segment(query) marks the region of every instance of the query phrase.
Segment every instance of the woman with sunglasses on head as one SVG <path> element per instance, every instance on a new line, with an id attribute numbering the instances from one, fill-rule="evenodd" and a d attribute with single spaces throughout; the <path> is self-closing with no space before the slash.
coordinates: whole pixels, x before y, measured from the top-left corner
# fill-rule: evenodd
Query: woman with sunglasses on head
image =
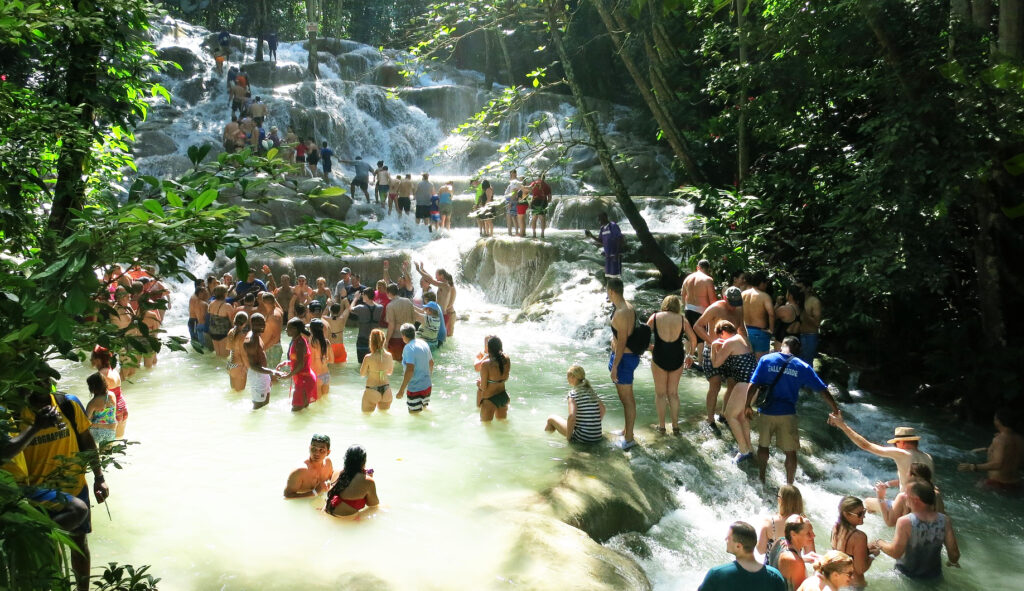
<path id="1" fill-rule="evenodd" d="M 807 579 L 799 586 L 798 591 L 837 591 L 864 588 L 854 584 L 854 559 L 840 551 L 832 550 L 814 562 L 815 575 Z"/>
<path id="2" fill-rule="evenodd" d="M 858 529 L 859 525 L 863 524 L 866 513 L 866 509 L 862 500 L 853 496 L 845 496 L 839 503 L 839 516 L 831 534 L 831 546 L 836 550 L 843 552 L 852 559 L 853 574 L 847 585 L 852 589 L 864 589 L 866 585 L 864 574 L 871 566 L 878 550 L 871 552 L 868 547 L 867 535 Z"/>

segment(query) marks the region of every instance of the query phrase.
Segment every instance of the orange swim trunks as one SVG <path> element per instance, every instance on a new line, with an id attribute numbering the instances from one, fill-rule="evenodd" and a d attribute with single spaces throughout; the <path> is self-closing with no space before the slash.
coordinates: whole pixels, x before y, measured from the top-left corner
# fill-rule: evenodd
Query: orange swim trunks
<path id="1" fill-rule="evenodd" d="M 334 358 L 334 363 L 343 363 L 347 361 L 347 353 L 345 347 L 343 343 L 333 343 L 332 347 Z"/>

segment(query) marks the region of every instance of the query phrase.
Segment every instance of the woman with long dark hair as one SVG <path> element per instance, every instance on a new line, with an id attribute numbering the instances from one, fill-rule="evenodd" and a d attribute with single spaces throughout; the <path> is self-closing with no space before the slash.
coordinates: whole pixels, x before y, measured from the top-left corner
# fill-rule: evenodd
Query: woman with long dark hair
<path id="1" fill-rule="evenodd" d="M 292 411 L 298 411 L 306 408 L 311 403 L 317 400 L 317 375 L 312 371 L 310 362 L 311 352 L 311 345 L 308 339 L 310 333 L 300 318 L 293 318 L 287 322 L 286 332 L 291 339 L 288 355 L 288 360 L 279 365 L 277 369 L 288 366 L 290 371 L 279 379 L 293 378 Z"/>
<path id="2" fill-rule="evenodd" d="M 849 583 L 849 589 L 864 589 L 867 585 L 863 574 L 870 568 L 877 551 L 873 554 L 869 551 L 867 535 L 858 529 L 858 525 L 863 525 L 866 513 L 866 509 L 862 500 L 854 496 L 845 496 L 839 503 L 839 516 L 831 534 L 831 547 L 852 557 L 852 577 Z"/>
<path id="3" fill-rule="evenodd" d="M 486 340 L 486 357 L 481 361 L 479 366 L 480 378 L 478 382 L 477 404 L 480 409 L 480 420 L 490 422 L 493 418 L 506 419 L 510 400 L 505 387 L 505 383 L 509 377 L 510 367 L 509 358 L 504 354 L 501 340 L 495 335 Z"/>
<path id="4" fill-rule="evenodd" d="M 785 300 L 778 303 L 775 308 L 774 338 L 776 342 L 775 350 L 779 351 L 783 339 L 787 336 L 799 334 L 799 323 L 805 298 L 804 291 L 794 284 L 787 289 Z"/>
<path id="5" fill-rule="evenodd" d="M 226 340 L 228 351 L 227 367 L 231 388 L 236 391 L 244 391 L 247 383 L 247 368 L 242 360 L 245 356 L 244 343 L 245 337 L 248 331 L 249 318 L 247 313 L 243 311 L 237 311 L 234 317 L 233 326 L 229 331 Z"/>
<path id="6" fill-rule="evenodd" d="M 324 509 L 328 514 L 335 516 L 349 516 L 355 514 L 367 506 L 375 506 L 379 504 L 374 480 L 372 479 L 373 470 L 366 470 L 366 452 L 360 445 L 352 445 L 346 451 L 343 469 L 326 495 L 326 503 Z"/>
<path id="7" fill-rule="evenodd" d="M 321 319 L 313 318 L 310 323 L 309 327 L 311 335 L 311 349 L 310 360 L 311 370 L 316 374 L 318 397 L 326 396 L 329 392 L 330 382 L 330 376 L 328 364 L 334 362 L 333 350 L 326 336 L 326 323 Z"/>

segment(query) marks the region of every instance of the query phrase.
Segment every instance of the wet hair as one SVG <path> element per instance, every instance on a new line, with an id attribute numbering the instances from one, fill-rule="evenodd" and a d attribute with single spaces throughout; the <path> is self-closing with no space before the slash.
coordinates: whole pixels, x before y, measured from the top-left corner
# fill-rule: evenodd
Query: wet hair
<path id="1" fill-rule="evenodd" d="M 338 479 L 328 492 L 326 496 L 327 501 L 325 505 L 325 509 L 328 513 L 333 514 L 333 508 L 331 504 L 332 497 L 339 496 L 348 486 L 358 473 L 362 473 L 366 462 L 366 452 L 361 446 L 354 444 L 346 450 L 342 471 L 339 475 Z"/>
<path id="2" fill-rule="evenodd" d="M 787 346 L 790 354 L 797 356 L 799 356 L 802 350 L 801 342 L 800 342 L 799 338 L 793 335 L 791 335 L 784 338 L 783 345 Z"/>
<path id="3" fill-rule="evenodd" d="M 796 514 L 786 518 L 785 531 L 785 538 L 788 543 L 792 543 L 792 535 L 801 533 L 806 526 L 810 525 L 810 521 L 801 515 Z"/>
<path id="4" fill-rule="evenodd" d="M 386 289 L 387 294 L 390 296 L 392 295 L 397 296 L 398 292 L 398 285 L 395 283 L 389 283 Z"/>
<path id="5" fill-rule="evenodd" d="M 306 327 L 301 318 L 296 317 L 289 320 L 286 326 L 290 328 L 294 328 L 300 333 L 298 334 L 309 336 L 311 333 Z"/>
<path id="6" fill-rule="evenodd" d="M 736 270 L 731 275 L 731 282 L 735 283 L 738 279 L 746 281 L 748 280 L 748 276 L 746 272 L 742 270 Z"/>
<path id="7" fill-rule="evenodd" d="M 371 331 L 369 338 L 369 348 L 372 354 L 384 351 L 385 338 L 386 336 L 382 329 L 376 328 Z"/>
<path id="8" fill-rule="evenodd" d="M 795 285 L 790 285 L 787 289 L 787 294 L 792 296 L 799 307 L 802 308 L 804 304 L 805 299 L 805 295 L 803 290 L 798 287 L 794 284 Z"/>
<path id="9" fill-rule="evenodd" d="M 277 302 L 276 298 L 274 294 L 270 292 L 262 292 L 261 296 L 261 300 L 265 302 L 270 302 L 276 304 Z"/>
<path id="10" fill-rule="evenodd" d="M 140 294 L 144 290 L 145 286 L 141 281 L 134 281 L 130 286 L 129 291 L 132 295 L 136 295 Z"/>
<path id="11" fill-rule="evenodd" d="M 317 277 L 316 282 L 317 285 L 319 286 L 321 282 L 326 286 L 326 280 L 325 278 L 321 276 L 322 277 Z"/>
<path id="12" fill-rule="evenodd" d="M 107 348 L 97 345 L 93 350 L 91 356 L 91 360 L 100 360 L 102 368 L 112 368 L 116 363 L 116 357 Z"/>
<path id="13" fill-rule="evenodd" d="M 608 278 L 606 288 L 611 291 L 621 296 L 624 292 L 624 287 L 623 283 L 621 279 L 617 277 Z"/>
<path id="14" fill-rule="evenodd" d="M 331 444 L 330 437 L 324 434 L 314 434 L 311 439 L 311 445 L 316 444 L 324 444 L 329 450 Z"/>
<path id="15" fill-rule="evenodd" d="M 422 172 L 422 179 L 424 180 L 428 180 L 429 178 L 429 173 L 424 172 L 423 174 Z"/>
<path id="16" fill-rule="evenodd" d="M 257 293 L 249 291 L 251 292 L 246 293 L 242 301 L 248 303 L 252 302 L 256 302 L 256 294 Z"/>
<path id="17" fill-rule="evenodd" d="M 377 161 L 377 167 L 381 167 L 384 165 L 384 161 L 382 160 Z"/>
<path id="18" fill-rule="evenodd" d="M 779 501 L 779 514 L 786 517 L 796 514 L 803 514 L 804 510 L 802 495 L 799 489 L 793 485 L 787 484 L 781 486 L 778 493 Z"/>
<path id="19" fill-rule="evenodd" d="M 328 146 L 328 144 L 325 140 L 324 142 L 323 140 L 322 145 L 323 148 L 327 148 Z"/>
<path id="20" fill-rule="evenodd" d="M 915 462 L 911 464 L 909 472 L 911 476 L 913 476 L 920 480 L 922 480 L 932 484 L 933 473 L 930 467 L 923 463 Z"/>
<path id="21" fill-rule="evenodd" d="M 927 505 L 934 505 L 936 501 L 936 497 L 933 483 L 918 480 L 911 483 L 908 487 L 908 494 L 916 497 Z"/>
<path id="22" fill-rule="evenodd" d="M 846 516 L 849 513 L 853 513 L 864 507 L 863 501 L 857 497 L 848 495 L 842 498 L 838 507 L 839 513 L 838 518 L 832 530 L 831 537 L 831 546 L 834 548 L 844 548 L 849 536 L 856 530 L 856 525 L 849 522 Z"/>
<path id="23" fill-rule="evenodd" d="M 227 294 L 227 288 L 224 284 L 219 284 L 213 288 L 212 294 L 215 299 L 221 300 L 225 298 Z"/>
<path id="24" fill-rule="evenodd" d="M 304 275 L 298 275 L 297 280 L 297 281 L 306 282 L 307 282 L 307 277 Z"/>
<path id="25" fill-rule="evenodd" d="M 89 391 L 94 395 L 104 395 L 107 391 L 106 381 L 100 373 L 96 372 L 88 376 L 86 381 Z"/>
<path id="26" fill-rule="evenodd" d="M 507 356 L 504 354 L 502 341 L 496 336 L 491 336 L 487 342 L 487 347 L 489 358 L 498 364 L 499 374 L 503 374 L 505 370 L 505 364 L 509 361 Z"/>
<path id="27" fill-rule="evenodd" d="M 454 281 L 452 275 L 442 268 L 438 268 L 436 273 L 442 277 L 446 283 L 450 285 L 454 285 Z"/>
<path id="28" fill-rule="evenodd" d="M 387 282 L 383 279 L 379 279 L 375 284 L 375 288 L 377 292 L 382 292 L 386 293 L 387 289 Z"/>
<path id="29" fill-rule="evenodd" d="M 483 191 L 485 191 L 490 188 L 491 188 L 491 184 L 488 180 L 484 180 L 483 182 L 482 180 L 481 187 Z"/>
<path id="30" fill-rule="evenodd" d="M 402 335 L 412 341 L 415 337 L 415 326 L 409 323 L 401 324 L 400 331 Z"/>
<path id="31" fill-rule="evenodd" d="M 258 312 L 251 314 L 249 319 L 250 323 L 250 328 L 252 328 L 252 324 L 258 321 L 263 322 L 265 327 L 266 317 L 262 314 Z"/>
<path id="32" fill-rule="evenodd" d="M 681 314 L 682 306 L 681 301 L 678 295 L 668 295 L 663 299 L 660 310 Z"/>
<path id="33" fill-rule="evenodd" d="M 386 171 L 390 169 L 389 168 L 387 165 L 385 165 L 381 168 Z"/>
<path id="34" fill-rule="evenodd" d="M 341 312 L 341 304 L 339 303 L 333 303 L 330 307 L 330 313 L 335 316 Z"/>
<path id="35" fill-rule="evenodd" d="M 313 300 L 308 303 L 308 308 L 310 312 L 314 312 L 320 310 L 321 312 L 324 307 L 322 303 L 318 300 Z"/>
<path id="36" fill-rule="evenodd" d="M 730 524 L 730 532 L 734 543 L 739 543 L 745 552 L 752 552 L 757 544 L 757 532 L 749 523 L 738 521 Z"/>
<path id="37" fill-rule="evenodd" d="M 756 287 L 763 283 L 767 282 L 767 274 L 763 271 L 753 271 L 747 275 L 747 280 L 749 285 Z"/>
<path id="38" fill-rule="evenodd" d="M 243 326 L 249 322 L 249 318 L 247 313 L 243 311 L 238 311 L 234 317 L 233 323 L 235 327 L 239 327 Z"/>
<path id="39" fill-rule="evenodd" d="M 719 320 L 715 325 L 714 330 L 715 334 L 719 334 L 723 332 L 727 332 L 734 335 L 738 333 L 737 332 L 735 325 L 731 322 L 727 320 Z"/>
<path id="40" fill-rule="evenodd" d="M 307 311 L 307 305 L 300 303 L 296 303 L 295 308 L 296 316 L 304 316 Z"/>
<path id="41" fill-rule="evenodd" d="M 327 341 L 325 335 L 325 323 L 320 319 L 315 318 L 311 320 L 309 327 L 313 342 L 319 345 L 321 351 L 320 355 L 322 360 L 327 360 L 330 345 Z"/>
<path id="42" fill-rule="evenodd" d="M 706 259 L 700 259 L 697 264 L 697 268 L 706 273 L 710 271 L 711 266 L 709 261 Z"/>
<path id="43" fill-rule="evenodd" d="M 423 293 L 422 298 L 424 302 L 436 302 L 436 294 L 432 291 L 427 291 Z"/>

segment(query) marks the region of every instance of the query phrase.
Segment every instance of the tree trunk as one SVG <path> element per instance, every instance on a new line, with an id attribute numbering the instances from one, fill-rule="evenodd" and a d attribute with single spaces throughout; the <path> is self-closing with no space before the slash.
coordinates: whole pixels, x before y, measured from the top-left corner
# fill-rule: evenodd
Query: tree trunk
<path id="1" fill-rule="evenodd" d="M 1000 0 L 999 5 L 998 40 L 998 52 L 1001 58 L 1016 61 L 1024 60 L 1024 0 Z"/>
<path id="2" fill-rule="evenodd" d="M 649 87 L 648 83 L 631 57 L 623 46 L 622 39 L 612 19 L 604 0 L 592 0 L 606 27 L 619 55 L 633 79 L 635 84 L 677 157 L 683 164 L 692 182 L 700 182 L 704 179 L 695 162 L 686 149 L 680 132 L 665 110 L 661 106 Z"/>
<path id="3" fill-rule="evenodd" d="M 69 54 L 77 57 L 69 62 L 64 82 L 68 93 L 66 99 L 67 104 L 79 108 L 78 120 L 82 132 L 68 134 L 64 137 L 56 167 L 57 175 L 47 228 L 56 233 L 55 245 L 71 234 L 72 211 L 84 209 L 86 185 L 83 175 L 85 164 L 92 147 L 91 131 L 94 126 L 94 110 L 93 101 L 97 99 L 94 89 L 98 87 L 98 70 L 102 46 L 99 41 L 87 41 L 69 46 Z M 75 8 L 83 16 L 95 16 L 89 4 L 83 0 L 79 0 Z"/>
<path id="4" fill-rule="evenodd" d="M 991 0 L 974 0 L 971 4 L 971 16 L 975 27 L 985 32 L 989 32 L 991 28 L 992 22 L 993 8 Z"/>
<path id="5" fill-rule="evenodd" d="M 256 47 L 254 59 L 257 63 L 264 61 L 264 54 L 263 47 L 267 18 L 267 8 L 266 4 L 267 0 L 256 0 L 255 11 L 256 43 Z"/>
<path id="6" fill-rule="evenodd" d="M 308 61 L 307 65 L 309 74 L 314 78 L 319 78 L 318 60 L 316 44 L 317 32 L 313 30 L 308 32 Z M 318 13 L 317 0 L 306 0 L 307 16 L 307 26 L 311 24 L 319 22 Z"/>
<path id="7" fill-rule="evenodd" d="M 653 44 L 651 36 L 648 31 L 642 29 L 642 45 L 648 61 L 649 78 L 656 93 L 656 98 L 668 114 L 669 107 L 674 100 L 674 93 L 670 90 L 670 86 L 663 73 L 663 67 L 664 63 Z M 628 31 L 629 27 L 625 18 L 619 10 L 614 9 L 610 12 L 620 31 Z"/>
<path id="8" fill-rule="evenodd" d="M 749 127 L 747 121 L 747 101 L 748 89 L 745 83 L 741 85 L 738 101 L 739 115 L 737 125 L 737 175 L 738 187 L 743 187 L 748 175 L 750 160 L 750 148 Z M 744 76 L 748 65 L 747 14 L 747 0 L 736 0 L 736 6 L 738 45 L 739 61 L 741 72 Z"/>
<path id="9" fill-rule="evenodd" d="M 504 33 L 500 31 L 496 31 L 497 40 L 501 51 L 506 72 L 506 83 L 510 88 L 515 86 L 511 60 Z"/>
<path id="10" fill-rule="evenodd" d="M 495 81 L 495 61 L 493 56 L 494 50 L 494 42 L 492 38 L 494 33 L 490 28 L 483 31 L 485 46 L 485 62 L 484 66 L 485 80 L 485 87 L 486 91 L 490 92 Z"/>
<path id="11" fill-rule="evenodd" d="M 631 199 L 625 186 L 615 167 L 612 157 L 592 112 L 588 107 L 586 98 L 576 79 L 571 61 L 558 26 L 560 15 L 555 3 L 549 3 L 548 8 L 550 33 L 563 67 L 567 81 L 577 106 L 580 116 L 596 150 L 603 170 L 615 194 L 616 200 L 633 227 L 646 255 L 659 271 L 661 275 L 660 283 L 664 289 L 677 290 L 681 283 L 678 267 L 665 253 L 656 242 L 648 227 L 646 222 Z"/>
<path id="12" fill-rule="evenodd" d="M 336 24 L 336 36 L 341 39 L 344 35 L 344 29 L 342 25 L 344 18 L 344 0 L 336 0 L 335 16 Z"/>
<path id="13" fill-rule="evenodd" d="M 218 32 L 219 26 L 219 0 L 211 0 L 207 10 L 206 28 L 212 33 Z"/>

